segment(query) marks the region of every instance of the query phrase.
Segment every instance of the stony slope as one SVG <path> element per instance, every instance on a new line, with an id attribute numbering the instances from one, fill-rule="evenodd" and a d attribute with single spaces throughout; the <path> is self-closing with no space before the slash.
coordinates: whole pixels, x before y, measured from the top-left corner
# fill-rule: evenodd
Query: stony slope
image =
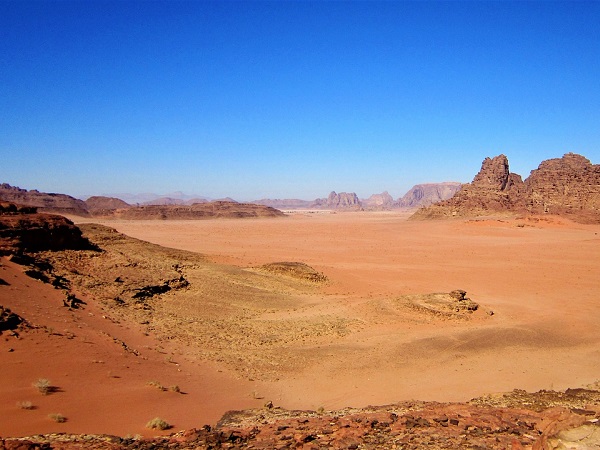
<path id="1" fill-rule="evenodd" d="M 49 449 L 101 448 L 106 449 L 145 449 L 162 448 L 185 449 L 243 449 L 248 448 L 271 449 L 299 448 L 310 449 L 330 448 L 337 449 L 455 449 L 460 448 L 483 449 L 531 449 L 535 450 L 572 449 L 591 449 L 600 447 L 600 391 L 577 389 L 563 392 L 543 391 L 534 394 L 518 391 L 499 396 L 475 399 L 465 404 L 449 404 L 430 402 L 407 402 L 378 407 L 352 408 L 336 411 L 290 411 L 274 407 L 269 401 L 263 409 L 227 412 L 214 429 L 209 426 L 174 433 L 170 436 L 150 439 L 121 438 L 114 436 L 56 434 L 18 439 L 0 440 L 0 448 L 25 450 L 42 448 Z"/>

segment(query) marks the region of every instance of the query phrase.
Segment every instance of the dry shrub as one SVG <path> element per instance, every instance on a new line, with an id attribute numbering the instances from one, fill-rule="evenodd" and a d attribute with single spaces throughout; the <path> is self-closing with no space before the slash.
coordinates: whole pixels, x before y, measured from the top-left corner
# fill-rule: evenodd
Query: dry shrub
<path id="1" fill-rule="evenodd" d="M 147 385 L 150 386 L 157 388 L 159 390 L 164 391 L 167 389 L 159 382 L 154 380 L 148 382 Z"/>
<path id="2" fill-rule="evenodd" d="M 173 392 L 180 393 L 181 393 L 181 390 L 179 386 L 177 385 L 173 385 L 169 387 L 169 390 Z"/>
<path id="3" fill-rule="evenodd" d="M 171 425 L 165 421 L 160 418 L 156 417 L 148 422 L 146 425 L 146 428 L 153 429 L 166 430 L 172 428 L 172 425 Z"/>
<path id="4" fill-rule="evenodd" d="M 49 418 L 58 423 L 63 423 L 67 421 L 66 417 L 59 413 L 54 413 L 48 415 Z"/>
<path id="5" fill-rule="evenodd" d="M 34 409 L 34 406 L 31 401 L 19 401 L 21 402 L 17 402 L 17 406 L 19 409 L 30 410 Z"/>
<path id="6" fill-rule="evenodd" d="M 44 378 L 40 378 L 32 384 L 42 395 L 47 395 L 52 391 L 52 387 L 49 380 Z"/>

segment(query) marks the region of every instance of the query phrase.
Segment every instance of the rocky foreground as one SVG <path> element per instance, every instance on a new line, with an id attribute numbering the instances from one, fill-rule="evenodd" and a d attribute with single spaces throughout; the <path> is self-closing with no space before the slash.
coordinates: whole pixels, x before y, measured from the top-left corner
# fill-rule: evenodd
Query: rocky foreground
<path id="1" fill-rule="evenodd" d="M 600 447 L 600 391 L 588 389 L 572 389 L 564 392 L 544 391 L 532 394 L 517 390 L 507 394 L 479 398 L 467 403 L 406 402 L 379 407 L 351 408 L 335 411 L 290 411 L 274 407 L 269 401 L 263 409 L 227 412 L 215 427 L 205 426 L 201 428 L 176 432 L 170 435 L 148 439 L 102 435 L 75 435 L 57 434 L 19 438 L 0 439 L 0 449 L 63 449 L 86 448 L 109 449 L 150 449 L 159 448 L 182 449 L 238 449 L 245 448 L 268 449 L 284 449 L 291 448 L 314 449 L 330 448 L 339 449 L 525 449 L 542 450 L 565 449 L 591 449 Z"/>

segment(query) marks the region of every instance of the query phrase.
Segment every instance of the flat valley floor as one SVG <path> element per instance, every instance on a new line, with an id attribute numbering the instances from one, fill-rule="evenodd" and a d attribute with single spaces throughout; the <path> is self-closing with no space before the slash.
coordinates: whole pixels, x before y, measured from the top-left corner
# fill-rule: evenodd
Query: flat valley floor
<path id="1" fill-rule="evenodd" d="M 404 400 L 465 401 L 480 395 L 522 389 L 530 391 L 583 387 L 600 381 L 600 225 L 581 225 L 558 217 L 463 219 L 440 221 L 409 221 L 403 212 L 296 213 L 280 219 L 165 221 L 94 220 L 129 236 L 163 246 L 202 254 L 221 269 L 231 267 L 251 275 L 262 264 L 285 261 L 305 263 L 326 276 L 328 283 L 287 288 L 285 284 L 270 284 L 268 300 L 238 274 L 236 296 L 211 291 L 211 305 L 170 292 L 156 310 L 165 316 L 165 326 L 154 333 L 139 323 L 129 323 L 89 300 L 85 310 L 66 316 L 62 310 L 37 318 L 60 332 L 12 340 L 2 337 L 0 360 L 0 418 L 1 437 L 55 431 L 125 434 L 158 434 L 144 428 L 145 421 L 159 415 L 180 429 L 215 423 L 226 410 L 261 406 L 268 401 L 288 409 L 334 409 L 350 406 L 382 405 Z M 0 275 L 10 286 L 0 286 L 0 303 L 35 322 L 42 306 L 32 306 L 32 299 L 47 298 L 46 302 L 60 302 L 57 291 L 22 276 L 17 266 L 3 259 Z M 419 306 L 433 294 L 446 293 L 460 288 L 481 307 L 472 314 L 437 314 Z M 45 397 L 34 392 L 30 382 L 43 376 L 53 380 L 62 390 Z M 193 345 L 196 332 L 204 341 L 221 340 L 225 354 L 204 353 Z M 185 395 L 148 388 L 149 379 L 180 386 Z M 139 350 L 144 359 L 130 355 L 103 335 L 114 337 Z M 37 412 L 18 409 L 15 402 L 30 400 L 39 406 Z M 70 419 L 62 425 L 47 420 L 47 414 L 60 412 Z M 212 320 L 223 325 L 223 333 L 197 325 Z M 64 331 L 67 321 L 76 338 Z M 235 323 L 227 322 L 233 313 L 238 315 Z"/>

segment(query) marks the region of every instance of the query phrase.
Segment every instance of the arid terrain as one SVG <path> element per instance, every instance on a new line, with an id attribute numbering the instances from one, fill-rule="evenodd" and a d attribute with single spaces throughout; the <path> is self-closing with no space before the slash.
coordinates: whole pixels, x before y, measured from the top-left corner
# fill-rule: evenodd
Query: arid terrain
<path id="1" fill-rule="evenodd" d="M 36 271 L 52 280 L 63 280 L 84 304 L 66 305 L 64 292 L 23 273 L 26 267 L 3 258 L 1 269 L 0 303 L 28 321 L 21 331 L 2 333 L 1 414 L 0 437 L 59 432 L 155 435 L 169 433 L 144 428 L 149 419 L 161 416 L 177 430 L 215 424 L 227 410 L 260 407 L 268 402 L 285 409 L 334 410 L 410 400 L 461 402 L 487 394 L 514 390 L 559 390 L 589 386 L 597 381 L 600 361 L 597 300 L 600 290 L 596 274 L 600 263 L 600 226 L 579 224 L 557 217 L 455 219 L 444 221 L 406 221 L 407 214 L 396 212 L 300 213 L 273 219 L 178 221 L 143 221 L 105 220 L 104 226 L 81 223 L 97 219 L 75 219 L 87 238 L 101 249 L 38 252 Z M 49 395 L 40 395 L 31 385 L 40 378 L 48 378 L 57 389 Z M 471 311 L 449 293 L 462 289 L 478 309 Z M 57 424 L 47 417 L 57 412 L 68 420 Z M 32 401 L 34 410 L 18 408 L 16 403 Z M 292 261 L 305 264 L 269 264 Z"/>
<path id="2" fill-rule="evenodd" d="M 525 182 L 509 171 L 507 157 L 485 158 L 480 172 L 451 199 L 417 210 L 360 211 L 356 208 L 279 211 L 269 207 L 231 202 L 113 208 L 116 199 L 97 198 L 100 216 L 87 213 L 65 217 L 37 212 L 37 200 L 64 214 L 73 198 L 33 191 L 31 202 L 22 207 L 6 199 L 0 206 L 0 364 L 0 437 L 0 448 L 75 447 L 145 448 L 158 447 L 201 448 L 425 448 L 596 448 L 600 445 L 599 298 L 600 236 L 596 182 L 600 168 L 579 155 L 570 154 L 544 162 Z M 6 185 L 7 192 L 26 202 L 28 191 Z M 139 439 L 159 435 L 158 441 Z"/>

